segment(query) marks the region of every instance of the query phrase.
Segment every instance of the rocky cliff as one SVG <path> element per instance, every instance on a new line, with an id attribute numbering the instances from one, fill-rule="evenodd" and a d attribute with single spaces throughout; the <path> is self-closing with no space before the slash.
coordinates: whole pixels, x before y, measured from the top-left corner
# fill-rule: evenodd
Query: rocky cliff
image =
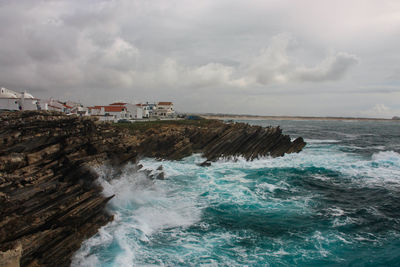
<path id="1" fill-rule="evenodd" d="M 204 124 L 154 124 L 144 129 L 132 129 L 101 123 L 88 118 L 81 118 L 50 112 L 16 112 L 0 114 L 0 251 L 0 262 L 5 258 L 16 258 L 24 266 L 69 266 L 71 256 L 80 246 L 82 241 L 96 233 L 99 227 L 113 219 L 105 210 L 105 205 L 111 197 L 104 197 L 101 193 L 102 189 L 96 183 L 97 173 L 90 167 L 103 164 L 110 164 L 116 167 L 143 156 L 177 160 L 196 152 L 202 152 L 209 162 L 222 157 L 242 156 L 249 160 L 266 155 L 281 156 L 285 153 L 299 152 L 305 144 L 301 137 L 293 142 L 277 128 L 265 128 L 240 124 L 226 124 L 216 121 L 210 121 Z"/>

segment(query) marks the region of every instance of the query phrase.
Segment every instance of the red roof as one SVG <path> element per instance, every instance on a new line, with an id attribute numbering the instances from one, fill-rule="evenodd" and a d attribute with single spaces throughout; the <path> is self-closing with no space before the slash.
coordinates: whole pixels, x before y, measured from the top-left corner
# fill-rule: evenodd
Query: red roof
<path id="1" fill-rule="evenodd" d="M 125 107 L 121 106 L 105 106 L 104 109 L 105 107 L 105 112 L 120 112 L 125 110 Z"/>
<path id="2" fill-rule="evenodd" d="M 100 109 L 105 106 L 95 106 L 93 107 L 88 107 L 88 109 Z"/>
<path id="3" fill-rule="evenodd" d="M 93 107 L 87 107 L 90 109 L 99 109 L 104 108 L 104 111 L 107 112 L 120 112 L 125 110 L 125 107 L 123 106 L 95 106 Z"/>
<path id="4" fill-rule="evenodd" d="M 111 105 L 116 106 L 114 105 L 118 106 L 122 106 L 128 104 L 126 103 L 120 102 L 116 102 L 109 105 Z"/>
<path id="5" fill-rule="evenodd" d="M 173 105 L 173 103 L 171 102 L 158 102 L 158 105 Z"/>

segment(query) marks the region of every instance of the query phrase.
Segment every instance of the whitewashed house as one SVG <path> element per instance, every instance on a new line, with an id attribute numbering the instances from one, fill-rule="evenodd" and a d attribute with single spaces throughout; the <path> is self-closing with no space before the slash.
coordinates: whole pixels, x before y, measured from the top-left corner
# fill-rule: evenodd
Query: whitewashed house
<path id="1" fill-rule="evenodd" d="M 0 89 L 0 110 L 36 110 L 40 108 L 40 100 L 36 98 L 35 98 L 30 94 L 26 92 L 19 93 L 8 89 L 3 87 L 1 88 Z"/>
<path id="2" fill-rule="evenodd" d="M 155 109 L 156 105 L 154 104 L 150 104 L 148 103 L 144 104 L 140 103 L 135 105 L 141 110 L 142 114 L 142 118 L 149 118 L 153 116 L 154 114 Z"/>
<path id="3" fill-rule="evenodd" d="M 105 121 L 117 121 L 121 119 L 131 120 L 134 119 L 143 119 L 143 114 L 142 109 L 134 104 L 120 102 L 116 102 L 106 106 L 99 106 L 89 107 L 89 115 L 93 116 L 97 116 L 100 120 Z"/>
<path id="4" fill-rule="evenodd" d="M 110 104 L 110 106 L 119 107 L 123 107 L 125 112 L 123 115 L 125 116 L 121 118 L 128 119 L 142 119 L 143 117 L 143 111 L 142 107 L 135 104 L 120 102 L 117 102 Z"/>
<path id="5" fill-rule="evenodd" d="M 175 116 L 175 112 L 174 107 L 172 102 L 158 102 L 157 105 L 155 113 L 155 115 L 163 118 L 173 117 Z"/>

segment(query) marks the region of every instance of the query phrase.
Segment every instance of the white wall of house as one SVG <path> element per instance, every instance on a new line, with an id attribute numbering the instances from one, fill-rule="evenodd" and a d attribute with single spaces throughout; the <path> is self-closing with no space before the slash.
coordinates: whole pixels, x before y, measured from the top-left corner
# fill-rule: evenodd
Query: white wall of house
<path id="1" fill-rule="evenodd" d="M 15 98 L 0 98 L 0 110 L 19 110 L 19 99 Z"/>
<path id="2" fill-rule="evenodd" d="M 175 113 L 173 106 L 174 105 L 157 105 L 157 109 L 156 110 L 155 115 L 162 117 L 172 117 Z"/>
<path id="3" fill-rule="evenodd" d="M 11 110 L 15 111 L 22 110 L 37 110 L 38 108 L 38 100 L 34 99 L 27 99 L 9 98 L 0 98 L 0 110 Z"/>
<path id="4" fill-rule="evenodd" d="M 19 93 L 8 89 L 1 86 L 0 91 L 0 109 L 5 110 L 37 110 L 38 108 L 38 104 L 39 99 L 35 99 L 32 95 L 26 92 L 22 93 Z"/>
<path id="5" fill-rule="evenodd" d="M 143 116 L 141 117 L 145 118 L 149 118 L 150 116 L 150 107 L 148 106 L 142 106 L 141 108 Z"/>
<path id="6" fill-rule="evenodd" d="M 136 117 L 134 118 L 139 119 L 143 119 L 144 110 L 140 107 L 136 107 Z"/>
<path id="7" fill-rule="evenodd" d="M 123 118 L 130 119 L 142 119 L 143 117 L 143 109 L 135 104 L 126 103 L 128 104 L 122 105 L 125 107 L 126 111 L 126 116 Z"/>
<path id="8" fill-rule="evenodd" d="M 21 107 L 22 105 L 22 110 L 38 110 L 38 107 L 40 107 L 40 105 L 36 99 L 20 99 Z"/>

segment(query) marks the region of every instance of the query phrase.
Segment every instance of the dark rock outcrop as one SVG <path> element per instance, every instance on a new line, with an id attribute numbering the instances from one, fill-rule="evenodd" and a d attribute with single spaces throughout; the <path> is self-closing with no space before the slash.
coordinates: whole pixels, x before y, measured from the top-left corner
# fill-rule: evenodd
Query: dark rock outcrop
<path id="1" fill-rule="evenodd" d="M 271 156 L 273 157 L 282 156 L 286 153 L 296 153 L 302 150 L 305 145 L 303 138 L 299 137 L 293 143 L 288 135 L 283 135 L 280 127 L 268 127 L 252 126 L 242 123 L 228 124 L 218 121 L 213 122 L 201 127 L 191 126 L 165 126 L 157 128 L 152 128 L 143 133 L 135 149 L 137 154 L 149 157 L 153 157 L 165 159 L 177 160 L 195 153 L 202 153 L 207 159 L 207 161 L 214 161 L 221 157 L 237 157 L 242 156 L 248 160 L 252 160 L 261 156 Z"/>
<path id="2" fill-rule="evenodd" d="M 95 182 L 97 174 L 88 166 L 103 162 L 115 151 L 113 138 L 118 138 L 118 132 L 111 132 L 107 129 L 101 132 L 96 124 L 92 120 L 66 116 L 55 113 L 20 112 L 1 114 L 0 129 L 0 247 L 2 251 L 12 248 L 17 241 L 22 245 L 21 265 L 47 265 L 55 266 L 68 264 L 72 253 L 79 248 L 83 240 L 96 233 L 98 228 L 110 221 L 113 217 L 105 212 L 104 207 L 109 199 L 101 195 L 101 189 Z"/>
<path id="3" fill-rule="evenodd" d="M 22 266 L 69 266 L 71 255 L 80 247 L 81 242 L 97 232 L 98 228 L 112 220 L 112 216 L 105 211 L 105 205 L 112 197 L 105 197 L 101 194 L 102 188 L 96 183 L 97 175 L 91 167 L 108 163 L 116 168 L 129 161 L 134 161 L 140 156 L 170 159 L 180 159 L 196 152 L 202 152 L 209 162 L 222 157 L 242 156 L 249 160 L 266 155 L 281 156 L 285 153 L 299 152 L 306 144 L 300 137 L 293 142 L 277 128 L 265 128 L 240 124 L 226 124 L 216 121 L 203 126 L 183 125 L 166 125 L 132 133 L 125 129 L 120 129 L 108 124 L 100 123 L 91 119 L 64 115 L 52 112 L 10 112 L 0 114 L 0 250 L 8 257 L 17 247 L 20 254 L 20 262 Z M 153 178 L 163 180 L 164 176 L 161 167 Z"/>

